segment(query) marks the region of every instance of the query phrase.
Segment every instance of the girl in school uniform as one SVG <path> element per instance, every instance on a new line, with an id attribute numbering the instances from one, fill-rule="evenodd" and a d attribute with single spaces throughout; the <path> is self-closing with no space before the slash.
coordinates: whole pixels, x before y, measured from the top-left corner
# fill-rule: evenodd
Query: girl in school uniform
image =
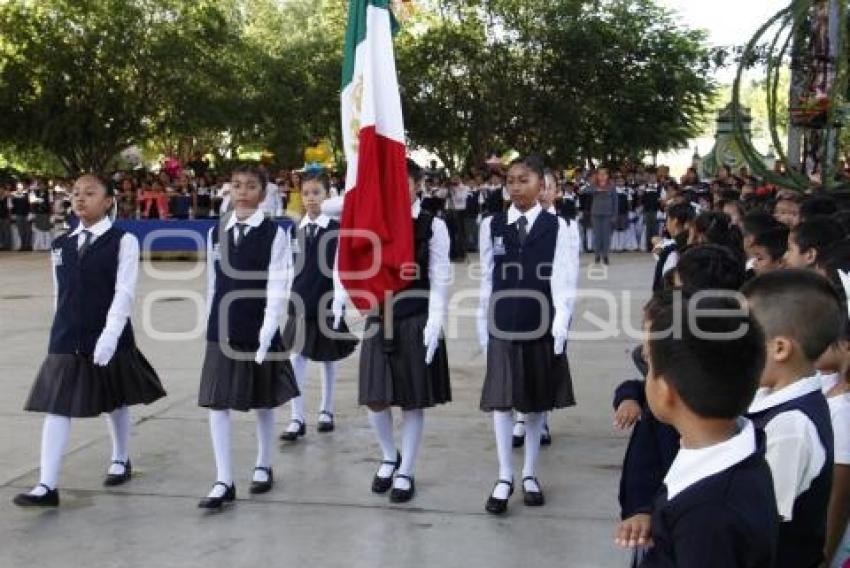
<path id="1" fill-rule="evenodd" d="M 525 504 L 538 507 L 545 503 L 544 494 L 535 473 L 546 411 L 575 405 L 570 373 L 565 348 L 578 272 L 568 226 L 564 220 L 543 210 L 537 200 L 545 182 L 542 159 L 531 156 L 513 161 L 508 176 L 511 205 L 507 212 L 485 220 L 480 231 L 482 275 L 478 316 L 478 338 L 487 355 L 487 366 L 480 406 L 483 411 L 492 412 L 499 463 L 499 477 L 484 509 L 493 514 L 505 514 L 514 486 L 512 455 L 512 410 L 525 413 L 525 464 L 522 477 Z"/>
<path id="2" fill-rule="evenodd" d="M 327 186 L 321 172 L 308 172 L 304 176 L 301 187 L 301 196 L 306 212 L 299 225 L 293 244 L 296 276 L 293 281 L 288 320 L 283 334 L 284 344 L 293 351 L 291 360 L 299 390 L 304 393 L 307 376 L 307 365 L 309 361 L 321 362 L 323 369 L 322 399 L 318 420 L 317 431 L 323 433 L 331 432 L 335 429 L 334 410 L 334 390 L 336 379 L 337 362 L 349 356 L 356 349 L 357 341 L 348 331 L 343 318 L 346 296 L 335 270 L 339 223 L 321 212 L 322 204 L 328 196 Z M 295 441 L 306 434 L 304 400 L 303 394 L 292 400 L 291 422 L 288 428 L 280 437 L 284 441 Z"/>
<path id="3" fill-rule="evenodd" d="M 104 183 L 94 176 L 86 175 L 77 180 L 72 191 L 72 205 L 79 222 L 74 230 L 55 239 L 51 247 L 56 311 L 51 330 L 47 356 L 39 371 L 25 407 L 29 411 L 47 413 L 42 430 L 40 476 L 38 485 L 29 492 L 15 496 L 14 503 L 20 506 L 58 506 L 59 500 L 58 484 L 62 456 L 67 444 L 72 418 L 94 417 L 106 413 L 112 445 L 112 460 L 103 484 L 107 486 L 121 485 L 131 479 L 131 465 L 129 455 L 130 420 L 129 405 L 151 403 L 166 395 L 157 374 L 136 347 L 130 318 L 138 274 L 139 246 L 136 238 L 113 226 L 107 214 L 113 207 L 113 195 Z"/>
<path id="4" fill-rule="evenodd" d="M 448 287 L 451 279 L 449 259 L 450 240 L 447 228 L 443 221 L 424 210 L 416 196 L 416 188 L 422 176 L 420 167 L 408 159 L 408 177 L 412 208 L 416 270 L 416 277 L 409 287 L 392 298 L 380 313 L 368 318 L 360 356 L 359 403 L 369 408 L 369 419 L 382 451 L 383 460 L 373 480 L 372 491 L 378 494 L 390 493 L 390 502 L 403 503 L 411 500 L 415 493 L 415 465 L 424 429 L 424 409 L 450 402 L 451 394 L 448 361 L 442 330 L 446 315 Z M 402 447 L 399 453 L 394 440 L 392 407 L 400 407 L 402 411 Z"/>
<path id="5" fill-rule="evenodd" d="M 208 408 L 211 435 L 216 464 L 217 478 L 208 496 L 199 502 L 199 508 L 218 509 L 236 499 L 236 492 L 231 465 L 231 411 L 256 411 L 258 452 L 250 492 L 256 494 L 268 492 L 274 486 L 271 459 L 275 409 L 299 394 L 290 362 L 284 355 L 278 321 L 283 313 L 285 296 L 288 291 L 291 260 L 289 237 L 280 227 L 266 217 L 260 207 L 266 184 L 264 171 L 252 166 L 243 166 L 233 171 L 230 191 L 232 210 L 217 227 L 210 230 L 208 241 L 208 312 L 207 345 L 201 377 L 199 406 Z"/>
<path id="6" fill-rule="evenodd" d="M 569 207 L 563 207 L 559 210 L 557 206 L 557 181 L 552 171 L 546 170 L 544 184 L 538 198 L 541 208 L 545 211 L 564 219 L 568 229 L 570 250 L 568 256 L 569 264 L 568 271 L 578 273 L 580 260 L 581 240 L 578 224 L 573 217 Z M 525 442 L 525 427 L 526 415 L 517 411 L 513 432 L 512 444 L 514 448 L 523 447 Z M 549 412 L 544 414 L 541 446 L 548 446 L 552 444 L 552 438 L 549 427 Z M 571 312 L 576 290 L 572 288 L 570 292 L 571 298 Z"/>

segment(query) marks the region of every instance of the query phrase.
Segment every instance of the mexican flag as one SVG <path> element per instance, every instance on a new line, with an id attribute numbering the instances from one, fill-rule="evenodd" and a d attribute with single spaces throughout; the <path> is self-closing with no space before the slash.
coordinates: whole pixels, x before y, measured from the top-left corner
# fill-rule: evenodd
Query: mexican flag
<path id="1" fill-rule="evenodd" d="M 343 138 L 347 163 L 346 191 L 341 219 L 338 265 L 341 279 L 356 307 L 362 311 L 370 310 L 383 301 L 387 292 L 395 292 L 410 285 L 410 281 L 403 278 L 404 267 L 409 268 L 414 259 L 412 218 L 407 177 L 405 139 L 401 104 L 393 48 L 393 32 L 396 24 L 390 9 L 390 0 L 350 0 L 343 69 L 341 101 Z M 371 239 L 363 234 L 375 235 Z"/>

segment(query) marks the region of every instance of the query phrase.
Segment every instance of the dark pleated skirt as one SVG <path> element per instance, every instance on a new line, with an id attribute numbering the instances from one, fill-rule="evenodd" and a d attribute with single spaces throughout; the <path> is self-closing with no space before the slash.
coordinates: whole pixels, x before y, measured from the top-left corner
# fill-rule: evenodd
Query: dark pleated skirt
<path id="1" fill-rule="evenodd" d="M 430 366 L 425 364 L 426 348 L 423 343 L 423 333 L 427 320 L 427 313 L 395 322 L 392 342 L 385 340 L 383 327 L 378 318 L 372 317 L 367 320 L 367 332 L 374 327 L 380 326 L 378 333 L 365 337 L 361 348 L 359 382 L 359 405 L 379 405 L 386 404 L 408 410 L 428 408 L 451 401 L 450 376 L 445 342 L 442 338 Z"/>
<path id="2" fill-rule="evenodd" d="M 487 369 L 481 397 L 480 408 L 484 411 L 513 409 L 525 413 L 543 412 L 576 405 L 567 355 L 555 356 L 553 350 L 553 338 L 548 335 L 541 339 L 529 341 L 511 341 L 490 337 L 487 349 Z"/>
<path id="3" fill-rule="evenodd" d="M 275 408 L 298 396 L 299 392 L 291 364 L 281 344 L 274 345 L 262 365 L 258 365 L 254 360 L 255 350 L 233 349 L 244 355 L 244 360 L 227 357 L 218 342 L 208 342 L 201 375 L 198 405 L 215 410 L 227 410 L 248 411 L 254 409 L 264 409 Z"/>
<path id="4" fill-rule="evenodd" d="M 41 366 L 25 406 L 26 411 L 42 412 L 74 418 L 93 417 L 113 411 L 120 407 L 151 403 L 165 396 L 165 391 L 155 371 L 140 351 L 134 346 L 116 352 L 109 364 L 103 367 L 94 364 L 90 355 L 70 354 L 49 354 Z"/>
<path id="5" fill-rule="evenodd" d="M 340 328 L 334 331 L 342 337 L 329 338 L 322 333 L 318 320 L 305 318 L 300 316 L 290 316 L 283 330 L 283 343 L 289 351 L 299 354 L 312 361 L 323 362 L 339 361 L 351 355 L 356 348 L 358 343 L 357 339 L 350 332 L 344 320 L 340 323 Z M 328 329 L 332 329 L 332 317 L 327 326 Z"/>

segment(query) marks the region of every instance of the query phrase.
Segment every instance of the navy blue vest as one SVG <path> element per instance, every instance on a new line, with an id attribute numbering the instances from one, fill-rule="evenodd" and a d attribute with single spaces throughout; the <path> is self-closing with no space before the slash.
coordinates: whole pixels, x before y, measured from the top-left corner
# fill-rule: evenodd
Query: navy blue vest
<path id="1" fill-rule="evenodd" d="M 810 487 L 796 499 L 793 510 L 793 520 L 780 523 L 780 535 L 777 559 L 777 568 L 813 568 L 819 566 L 822 561 L 826 535 L 826 518 L 831 489 L 834 453 L 834 443 L 833 432 L 828 404 L 823 394 L 818 390 L 769 409 L 748 415 L 757 428 L 763 429 L 778 414 L 795 410 L 803 412 L 814 424 L 821 442 L 826 450 L 826 462 L 820 473 L 813 481 Z"/>
<path id="2" fill-rule="evenodd" d="M 391 300 L 392 304 L 392 316 L 394 320 L 400 320 L 428 313 L 430 286 L 429 270 L 430 264 L 430 241 L 433 235 L 432 225 L 434 217 L 430 212 L 420 209 L 420 214 L 413 222 L 414 240 L 415 275 L 412 270 L 410 285 L 403 290 L 395 294 Z"/>
<path id="3" fill-rule="evenodd" d="M 57 308 L 50 334 L 49 354 L 92 354 L 97 341 L 106 323 L 108 312 L 114 297 L 119 260 L 120 242 L 125 232 L 113 226 L 98 238 L 94 239 L 82 259 L 77 255 L 78 236 L 67 233 L 56 238 L 52 245 L 52 251 L 58 287 Z M 128 321 L 119 339 L 118 350 L 134 346 L 132 326 Z"/>
<path id="4" fill-rule="evenodd" d="M 268 272 L 272 249 L 278 226 L 266 218 L 258 226 L 249 229 L 238 245 L 234 245 L 235 227 L 226 233 L 225 243 L 218 244 L 223 223 L 212 231 L 214 258 L 209 260 L 215 263 L 215 289 L 207 329 L 207 340 L 211 342 L 227 341 L 233 348 L 256 349 L 259 345 L 259 333 L 265 313 Z M 251 293 L 228 302 L 226 328 L 219 320 L 220 305 L 230 293 Z M 226 273 L 222 266 L 226 261 L 230 267 Z M 278 330 L 272 343 L 280 341 Z"/>
<path id="5" fill-rule="evenodd" d="M 503 333 L 521 333 L 530 335 L 520 338 L 525 340 L 542 338 L 549 333 L 554 313 L 551 290 L 551 280 L 559 223 L 555 215 L 542 211 L 537 217 L 528 234 L 524 244 L 520 245 L 516 224 L 507 225 L 507 213 L 494 215 L 491 222 L 491 233 L 494 263 L 491 308 L 496 329 Z M 548 313 L 548 325 L 541 328 L 543 313 Z M 506 292 L 511 294 L 499 299 L 497 294 Z"/>
<path id="6" fill-rule="evenodd" d="M 308 319 L 327 318 L 331 313 L 331 305 L 333 297 L 333 271 L 337 248 L 339 223 L 332 219 L 326 228 L 317 225 L 315 236 L 309 243 L 307 237 L 307 228 L 299 229 L 294 236 L 297 247 L 294 255 L 296 274 L 292 287 L 292 297 L 298 299 L 290 302 L 290 315 L 298 314 Z M 322 245 L 323 251 L 319 252 Z"/>

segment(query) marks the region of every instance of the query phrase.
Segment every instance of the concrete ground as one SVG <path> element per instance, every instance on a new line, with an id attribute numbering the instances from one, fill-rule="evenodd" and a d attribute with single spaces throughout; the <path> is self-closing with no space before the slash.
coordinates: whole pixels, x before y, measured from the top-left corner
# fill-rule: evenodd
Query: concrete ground
<path id="1" fill-rule="evenodd" d="M 204 339 L 193 331 L 204 289 L 203 279 L 193 263 L 146 263 L 140 279 L 134 320 L 140 347 L 158 371 L 170 396 L 149 407 L 135 407 L 131 452 L 135 476 L 130 484 L 109 491 L 101 485 L 111 449 L 104 419 L 75 421 L 61 479 L 62 508 L 46 511 L 21 510 L 10 504 L 13 495 L 32 486 L 37 480 L 42 416 L 21 411 L 37 367 L 44 355 L 52 316 L 52 286 L 46 253 L 0 253 L 0 378 L 5 389 L 0 401 L 0 567 L 218 567 L 306 566 L 314 568 L 391 566 L 478 567 L 557 566 L 588 568 L 625 566 L 627 555 L 613 546 L 612 536 L 617 516 L 617 487 L 626 438 L 612 429 L 611 392 L 618 382 L 635 374 L 627 353 L 637 340 L 626 337 L 571 341 L 569 348 L 578 406 L 555 414 L 551 421 L 555 445 L 543 449 L 538 472 L 549 503 L 542 509 L 527 509 L 518 490 L 506 518 L 493 518 L 482 509 L 498 473 L 490 417 L 477 409 L 484 363 L 470 317 L 458 320 L 458 334 L 448 342 L 455 402 L 426 413 L 426 430 L 417 473 L 417 498 L 408 506 L 395 506 L 369 489 L 380 456 L 363 410 L 356 405 L 356 356 L 341 364 L 337 395 L 337 432 L 319 435 L 314 429 L 320 386 L 317 368 L 311 367 L 308 390 L 309 434 L 295 445 L 281 445 L 274 467 L 278 483 L 272 493 L 254 498 L 247 491 L 254 462 L 254 427 L 251 415 L 238 415 L 234 431 L 234 464 L 239 501 L 221 514 L 205 514 L 195 507 L 215 479 L 205 411 L 195 406 Z M 581 288 L 597 292 L 578 301 L 572 329 L 580 333 L 606 326 L 620 328 L 622 319 L 639 328 L 640 307 L 647 297 L 653 263 L 647 254 L 615 254 L 608 274 L 591 271 L 583 258 Z M 475 287 L 463 265 L 457 265 L 456 291 L 468 290 L 473 298 Z M 279 430 L 289 422 L 287 407 L 276 414 Z M 516 452 L 515 466 L 519 477 L 523 453 Z M 183 339 L 156 336 L 182 333 Z M 474 307 L 474 298 L 459 305 Z"/>

